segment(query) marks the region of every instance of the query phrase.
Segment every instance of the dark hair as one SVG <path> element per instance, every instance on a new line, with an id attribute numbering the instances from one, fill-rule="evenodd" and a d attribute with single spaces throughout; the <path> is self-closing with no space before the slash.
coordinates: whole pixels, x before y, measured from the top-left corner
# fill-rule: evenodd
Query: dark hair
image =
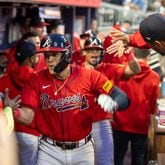
<path id="1" fill-rule="evenodd" d="M 142 49 L 134 48 L 134 54 L 137 59 L 144 59 L 148 56 L 150 55 L 150 49 Z"/>
<path id="2" fill-rule="evenodd" d="M 57 28 L 58 26 L 63 25 L 64 25 L 63 20 L 57 20 L 52 23 L 49 23 L 51 24 L 47 27 L 47 31 L 49 35 L 50 34 L 52 30 Z"/>
<path id="3" fill-rule="evenodd" d="M 128 20 L 124 20 L 123 23 L 127 23 L 131 25 L 132 25 L 132 22 Z"/>
<path id="4" fill-rule="evenodd" d="M 30 37 L 34 37 L 38 36 L 37 33 L 33 32 L 29 32 L 25 33 L 22 37 L 22 40 L 25 40 L 29 38 Z"/>

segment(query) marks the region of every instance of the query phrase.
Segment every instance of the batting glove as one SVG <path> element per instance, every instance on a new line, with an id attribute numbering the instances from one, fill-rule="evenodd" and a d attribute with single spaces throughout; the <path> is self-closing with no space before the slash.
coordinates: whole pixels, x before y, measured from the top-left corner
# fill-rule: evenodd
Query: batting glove
<path id="1" fill-rule="evenodd" d="M 104 94 L 100 94 L 97 101 L 99 105 L 100 105 L 102 109 L 104 109 L 105 112 L 111 112 L 111 113 L 115 111 L 116 109 L 117 111 L 118 106 L 116 101 L 115 101 L 108 95 Z"/>

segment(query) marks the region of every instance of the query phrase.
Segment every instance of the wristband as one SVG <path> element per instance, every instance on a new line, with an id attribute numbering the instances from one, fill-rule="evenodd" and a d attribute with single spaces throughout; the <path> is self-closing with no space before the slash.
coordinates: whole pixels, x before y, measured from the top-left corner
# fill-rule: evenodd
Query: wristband
<path id="1" fill-rule="evenodd" d="M 7 120 L 7 124 L 6 129 L 9 134 L 13 131 L 14 125 L 13 115 L 13 111 L 12 111 L 11 107 L 8 106 L 4 108 L 4 112 L 6 116 Z"/>
<path id="2" fill-rule="evenodd" d="M 130 61 L 132 61 L 134 60 L 134 56 L 133 52 L 125 52 L 124 54 L 127 59 L 128 63 Z"/>
<path id="3" fill-rule="evenodd" d="M 19 108 L 15 109 L 15 111 L 13 113 L 15 119 L 21 118 L 20 117 L 21 115 L 20 108 Z"/>

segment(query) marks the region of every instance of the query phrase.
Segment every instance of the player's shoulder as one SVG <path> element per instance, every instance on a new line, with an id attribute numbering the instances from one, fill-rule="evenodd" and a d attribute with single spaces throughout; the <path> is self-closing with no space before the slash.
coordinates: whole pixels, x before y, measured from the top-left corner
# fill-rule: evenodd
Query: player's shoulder
<path id="1" fill-rule="evenodd" d="M 32 79 L 37 80 L 37 79 L 41 79 L 46 76 L 47 72 L 47 69 L 44 69 L 38 72 L 35 72 L 32 77 Z"/>
<path id="2" fill-rule="evenodd" d="M 76 73 L 80 75 L 85 75 L 87 77 L 88 76 L 102 74 L 100 72 L 94 69 L 89 69 L 82 66 L 76 65 L 71 65 L 73 72 L 74 73 Z"/>
<path id="3" fill-rule="evenodd" d="M 160 77 L 158 73 L 155 71 L 151 69 L 150 73 L 153 78 L 153 79 L 158 80 L 160 81 Z"/>

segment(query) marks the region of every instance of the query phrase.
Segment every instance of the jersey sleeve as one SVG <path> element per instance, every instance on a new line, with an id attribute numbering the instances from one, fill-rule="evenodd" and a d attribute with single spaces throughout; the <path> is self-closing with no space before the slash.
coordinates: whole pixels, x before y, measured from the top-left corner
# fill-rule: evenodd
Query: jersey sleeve
<path id="1" fill-rule="evenodd" d="M 21 94 L 22 106 L 28 107 L 34 110 L 35 109 L 38 107 L 39 103 L 39 92 L 37 92 L 38 86 L 39 82 L 38 84 L 37 78 L 38 77 L 34 76 L 30 79 L 31 80 L 27 82 L 24 89 L 22 90 Z"/>
<path id="2" fill-rule="evenodd" d="M 159 84 L 160 82 L 158 77 L 157 79 L 155 78 L 153 83 L 153 87 L 152 92 L 151 90 L 152 96 L 150 102 L 151 103 L 150 106 L 151 106 L 150 109 L 150 113 L 153 114 L 156 112 L 156 104 L 157 106 L 156 101 L 158 99 L 159 93 Z"/>
<path id="3" fill-rule="evenodd" d="M 92 70 L 91 79 L 90 78 L 93 90 L 98 94 L 96 95 L 98 95 L 102 93 L 109 94 L 112 92 L 114 86 L 114 82 L 113 81 L 108 79 L 108 78 L 101 73 L 95 70 Z"/>
<path id="4" fill-rule="evenodd" d="M 149 49 L 150 47 L 148 43 L 144 41 L 144 40 L 139 31 L 135 32 L 134 34 L 130 35 L 129 36 L 130 42 L 130 46 L 141 48 L 145 49 Z"/>

